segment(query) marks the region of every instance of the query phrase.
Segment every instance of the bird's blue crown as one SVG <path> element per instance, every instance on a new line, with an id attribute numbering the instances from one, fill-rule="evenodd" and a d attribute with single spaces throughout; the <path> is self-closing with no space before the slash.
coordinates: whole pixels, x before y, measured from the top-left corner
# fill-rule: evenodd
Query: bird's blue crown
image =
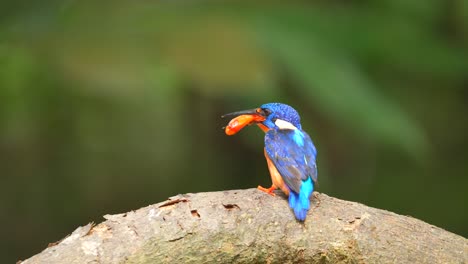
<path id="1" fill-rule="evenodd" d="M 264 123 L 271 128 L 271 127 L 277 119 L 280 119 L 286 121 L 290 123 L 299 129 L 301 129 L 300 117 L 297 111 L 292 107 L 288 105 L 281 103 L 267 103 L 259 107 L 270 113 L 267 117 L 267 119 Z"/>

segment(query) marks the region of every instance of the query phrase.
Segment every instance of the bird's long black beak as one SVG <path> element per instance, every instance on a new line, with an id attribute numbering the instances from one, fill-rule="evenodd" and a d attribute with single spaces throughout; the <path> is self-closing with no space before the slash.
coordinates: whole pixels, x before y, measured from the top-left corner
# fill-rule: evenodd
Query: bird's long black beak
<path id="1" fill-rule="evenodd" d="M 236 117 L 242 115 L 261 115 L 261 111 L 260 113 L 259 108 L 255 108 L 255 109 L 244 110 L 231 113 L 226 114 L 221 116 L 221 118 L 225 118 L 229 117 L 231 118 Z"/>

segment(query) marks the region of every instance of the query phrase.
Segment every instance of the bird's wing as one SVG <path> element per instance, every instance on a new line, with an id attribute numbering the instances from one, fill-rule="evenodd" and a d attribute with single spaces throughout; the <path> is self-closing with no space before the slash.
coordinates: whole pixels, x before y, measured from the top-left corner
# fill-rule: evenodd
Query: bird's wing
<path id="1" fill-rule="evenodd" d="M 272 129 L 267 132 L 265 136 L 265 147 L 267 155 L 271 160 L 282 177 L 287 186 L 296 193 L 299 193 L 302 182 L 311 177 L 315 184 L 317 180 L 316 155 L 316 150 L 311 139 L 308 134 L 300 130 L 278 130 Z"/>

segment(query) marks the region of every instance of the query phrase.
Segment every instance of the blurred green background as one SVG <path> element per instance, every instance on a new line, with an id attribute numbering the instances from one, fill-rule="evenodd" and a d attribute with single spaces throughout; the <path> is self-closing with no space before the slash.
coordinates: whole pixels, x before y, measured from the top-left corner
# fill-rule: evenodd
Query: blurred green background
<path id="1" fill-rule="evenodd" d="M 263 132 L 255 128 L 246 129 L 234 137 L 227 137 L 220 128 L 228 122 L 219 117 L 224 113 L 256 107 L 267 102 L 283 102 L 292 105 L 301 113 L 304 127 L 314 140 L 318 150 L 319 191 L 337 197 L 412 216 L 464 236 L 468 236 L 468 139 L 468 2 L 463 0 L 414 0 L 290 1 L 286 4 L 272 1 L 78 1 L 12 1 L 0 5 L 0 225 L 2 259 L 11 262 L 29 257 L 70 233 L 77 227 L 92 221 L 100 222 L 104 214 L 120 213 L 158 202 L 178 193 L 250 188 L 271 183 L 263 155 Z"/>

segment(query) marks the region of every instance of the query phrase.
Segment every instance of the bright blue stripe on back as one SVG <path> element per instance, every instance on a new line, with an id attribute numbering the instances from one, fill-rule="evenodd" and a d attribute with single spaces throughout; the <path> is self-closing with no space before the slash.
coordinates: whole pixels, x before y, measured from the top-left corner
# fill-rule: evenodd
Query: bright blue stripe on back
<path id="1" fill-rule="evenodd" d="M 294 142 L 298 145 L 302 147 L 303 145 L 304 147 L 304 141 L 302 132 L 300 130 L 296 129 L 295 131 L 294 129 L 293 138 Z"/>

